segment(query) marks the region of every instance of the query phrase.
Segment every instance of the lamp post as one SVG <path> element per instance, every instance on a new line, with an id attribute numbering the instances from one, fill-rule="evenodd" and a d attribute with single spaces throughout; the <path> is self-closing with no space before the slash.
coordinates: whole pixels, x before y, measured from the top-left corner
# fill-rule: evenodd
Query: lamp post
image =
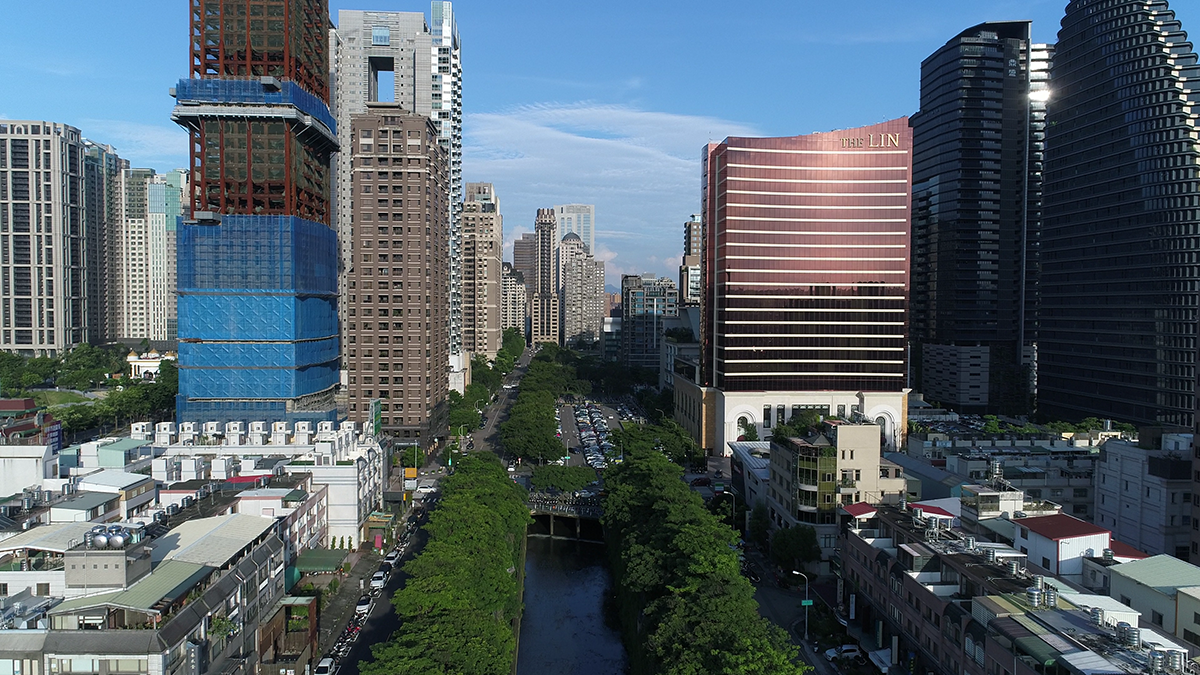
<path id="1" fill-rule="evenodd" d="M 792 573 L 803 577 L 805 582 L 805 599 L 803 604 L 804 606 L 805 622 L 804 643 L 808 641 L 809 630 L 808 621 L 808 608 L 811 604 L 809 598 L 809 581 L 807 575 L 797 570 L 793 570 Z"/>

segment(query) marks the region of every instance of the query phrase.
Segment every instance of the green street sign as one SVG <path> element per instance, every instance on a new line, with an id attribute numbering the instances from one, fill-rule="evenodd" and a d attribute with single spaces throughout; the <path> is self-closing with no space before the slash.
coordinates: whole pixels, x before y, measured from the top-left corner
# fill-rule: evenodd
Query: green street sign
<path id="1" fill-rule="evenodd" d="M 813 604 L 813 600 L 802 600 L 801 605 L 806 607 L 808 606 L 812 606 Z"/>

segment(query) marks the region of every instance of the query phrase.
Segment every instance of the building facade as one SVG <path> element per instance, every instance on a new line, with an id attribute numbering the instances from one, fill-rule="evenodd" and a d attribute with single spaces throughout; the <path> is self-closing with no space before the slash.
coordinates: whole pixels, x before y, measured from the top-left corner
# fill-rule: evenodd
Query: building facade
<path id="1" fill-rule="evenodd" d="M 334 394 L 339 384 L 337 291 L 338 259 L 330 192 L 330 159 L 337 146 L 334 121 L 328 110 L 327 4 L 322 0 L 292 0 L 284 20 L 263 22 L 238 20 L 235 5 L 223 4 L 192 15 L 190 28 L 191 78 L 178 81 L 173 119 L 191 135 L 191 200 L 185 208 L 189 216 L 177 232 L 180 360 L 176 418 L 179 422 L 260 418 L 275 420 L 334 420 L 337 416 Z M 245 50 L 231 47 L 251 43 L 268 45 L 265 49 Z"/>
<path id="2" fill-rule="evenodd" d="M 572 233 L 576 234 L 584 244 L 586 252 L 595 255 L 595 206 L 590 204 L 566 204 L 553 207 L 559 230 L 559 236 L 563 238 Z"/>
<path id="3" fill-rule="evenodd" d="M 177 170 L 155 178 L 148 187 L 147 262 L 148 274 L 148 314 L 147 337 L 153 341 L 174 341 L 177 336 L 177 303 L 176 299 L 177 281 L 176 261 L 177 253 L 177 225 L 182 212 L 182 202 L 189 189 L 189 177 L 186 170 Z"/>
<path id="4" fill-rule="evenodd" d="M 915 386 L 930 398 L 964 412 L 1031 413 L 1037 318 L 1038 240 L 1041 224 L 1041 187 L 1051 46 L 1032 43 L 1030 21 L 984 23 L 963 31 L 921 63 L 921 109 L 909 120 L 913 130 L 912 312 L 911 317 Z"/>
<path id="5" fill-rule="evenodd" d="M 394 437 L 416 440 L 425 448 L 445 433 L 447 419 L 449 326 L 448 277 L 448 156 L 438 142 L 437 127 L 425 116 L 404 111 L 397 103 L 371 103 L 366 113 L 352 118 L 355 146 L 345 149 L 354 154 L 355 230 L 353 249 L 356 262 L 349 279 L 347 364 L 350 420 L 367 423 L 372 400 L 380 399 L 382 428 Z M 424 198 L 407 199 L 413 193 Z"/>
<path id="6" fill-rule="evenodd" d="M 1143 3 L 1078 0 L 1069 3 L 1059 33 L 1051 74 L 1053 92 L 1048 105 L 1040 293 L 1038 402 L 1041 416 L 1051 419 L 1110 418 L 1142 424 L 1192 425 L 1195 410 L 1197 293 L 1200 288 L 1200 261 L 1193 253 L 1200 245 L 1194 196 L 1200 189 L 1200 147 L 1189 141 L 1197 132 L 1191 103 L 1200 93 L 1200 65 L 1185 32 L 1164 0 Z"/>
<path id="7" fill-rule="evenodd" d="M 1095 490 L 1095 523 L 1111 530 L 1115 538 L 1151 555 L 1165 554 L 1188 560 L 1191 552 L 1192 524 L 1192 484 L 1191 459 L 1187 457 L 1193 441 L 1191 434 L 1163 434 L 1157 448 L 1143 448 L 1135 441 L 1111 440 L 1103 444 L 1096 467 Z"/>
<path id="8" fill-rule="evenodd" d="M 525 280 L 522 274 L 514 270 L 512 264 L 503 262 L 502 291 L 501 322 L 502 330 L 513 328 L 519 330 L 522 336 L 526 335 L 527 325 L 527 300 Z"/>
<path id="9" fill-rule="evenodd" d="M 534 345 L 545 342 L 558 343 L 560 338 L 559 324 L 560 318 L 559 299 L 558 256 L 559 240 L 554 210 L 550 209 L 538 209 L 535 224 L 535 252 L 533 281 L 530 291 L 530 343 Z"/>
<path id="10" fill-rule="evenodd" d="M 659 370 L 660 345 L 663 340 L 664 320 L 669 317 L 678 317 L 678 300 L 677 289 L 673 280 L 648 273 L 643 275 L 622 275 L 621 361 L 628 365 Z"/>
<path id="11" fill-rule="evenodd" d="M 571 232 L 563 237 L 559 250 L 560 292 L 562 344 L 590 345 L 599 342 L 606 308 L 606 297 L 604 291 L 604 262 L 596 260 L 578 234 Z"/>
<path id="12" fill-rule="evenodd" d="M 338 141 L 345 145 L 351 140 L 347 134 L 353 116 L 364 113 L 369 102 L 395 102 L 405 110 L 429 117 L 438 127 L 438 140 L 449 158 L 451 196 L 447 207 L 450 226 L 450 286 L 451 354 L 459 354 L 462 344 L 461 204 L 463 200 L 462 171 L 462 83 L 461 46 L 451 1 L 433 0 L 429 19 L 421 12 L 402 12 L 339 10 L 337 28 L 329 33 L 334 85 L 333 106 L 338 125 L 343 129 Z M 348 271 L 353 264 L 347 242 L 351 240 L 353 196 L 351 189 L 353 174 L 347 153 L 341 153 L 337 165 L 338 228 L 342 243 L 343 268 Z"/>
<path id="13" fill-rule="evenodd" d="M 463 348 L 466 353 L 483 355 L 493 360 L 501 348 L 502 318 L 502 270 L 503 234 L 499 200 L 491 183 L 466 183 L 466 200 L 462 207 Z"/>
<path id="14" fill-rule="evenodd" d="M 119 314 L 109 309 L 118 305 L 116 274 L 118 248 L 115 233 L 122 220 L 121 179 L 129 164 L 118 156 L 113 147 L 84 140 L 84 186 L 86 207 L 84 211 L 86 275 L 88 281 L 86 292 L 86 309 L 89 343 L 104 344 L 115 340 L 118 333 Z"/>
<path id="15" fill-rule="evenodd" d="M 87 147 L 78 129 L 51 121 L 0 121 L 0 305 L 0 349 L 28 356 L 57 356 L 89 339 L 87 296 L 85 178 Z"/>

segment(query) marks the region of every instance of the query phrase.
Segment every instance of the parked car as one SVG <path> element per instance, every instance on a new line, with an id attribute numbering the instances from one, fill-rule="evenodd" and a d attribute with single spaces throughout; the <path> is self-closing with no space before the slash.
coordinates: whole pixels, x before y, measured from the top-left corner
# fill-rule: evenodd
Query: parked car
<path id="1" fill-rule="evenodd" d="M 333 659 L 327 656 L 319 661 L 312 675 L 333 675 L 336 673 L 337 669 Z"/>
<path id="2" fill-rule="evenodd" d="M 861 661 L 865 659 L 865 655 L 858 645 L 848 644 L 832 648 L 825 652 L 825 656 L 828 661 L 844 660 L 849 659 Z"/>
<path id="3" fill-rule="evenodd" d="M 705 486 L 703 487 L 711 486 L 712 482 L 711 478 L 705 477 L 700 477 L 693 479 L 689 484 L 694 487 L 698 487 Z"/>
<path id="4" fill-rule="evenodd" d="M 383 560 L 390 565 L 394 565 L 399 559 L 401 555 L 401 551 L 399 549 L 395 549 L 390 552 L 387 555 Z"/>
<path id="5" fill-rule="evenodd" d="M 387 580 L 387 574 L 382 571 L 377 571 L 372 577 L 370 581 L 370 589 L 373 591 L 380 591 L 386 586 Z"/>
<path id="6" fill-rule="evenodd" d="M 373 603 L 372 598 L 368 595 L 363 595 L 355 606 L 355 614 L 368 614 L 370 611 Z"/>

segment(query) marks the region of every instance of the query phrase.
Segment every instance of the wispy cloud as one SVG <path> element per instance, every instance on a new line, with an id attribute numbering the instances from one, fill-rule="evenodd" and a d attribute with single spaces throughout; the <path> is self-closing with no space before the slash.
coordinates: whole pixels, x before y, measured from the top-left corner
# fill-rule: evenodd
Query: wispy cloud
<path id="1" fill-rule="evenodd" d="M 536 208 L 565 203 L 593 203 L 597 209 L 596 224 L 597 256 L 605 260 L 609 283 L 619 283 L 620 274 L 647 272 L 675 275 L 667 260 L 679 255 L 684 220 L 699 209 L 700 159 L 704 143 L 731 135 L 752 135 L 758 132 L 748 125 L 716 118 L 647 111 L 627 106 L 582 102 L 567 104 L 547 103 L 524 106 L 499 112 L 470 114 L 465 119 L 464 165 L 468 180 L 494 182 L 505 214 L 506 242 L 530 228 Z"/>
<path id="2" fill-rule="evenodd" d="M 164 170 L 188 166 L 187 150 L 188 146 L 188 135 L 183 129 L 174 125 L 142 124 L 120 120 L 98 119 L 83 119 L 80 125 L 91 140 L 112 145 L 121 157 L 129 160 L 133 167 L 148 167 Z"/>

